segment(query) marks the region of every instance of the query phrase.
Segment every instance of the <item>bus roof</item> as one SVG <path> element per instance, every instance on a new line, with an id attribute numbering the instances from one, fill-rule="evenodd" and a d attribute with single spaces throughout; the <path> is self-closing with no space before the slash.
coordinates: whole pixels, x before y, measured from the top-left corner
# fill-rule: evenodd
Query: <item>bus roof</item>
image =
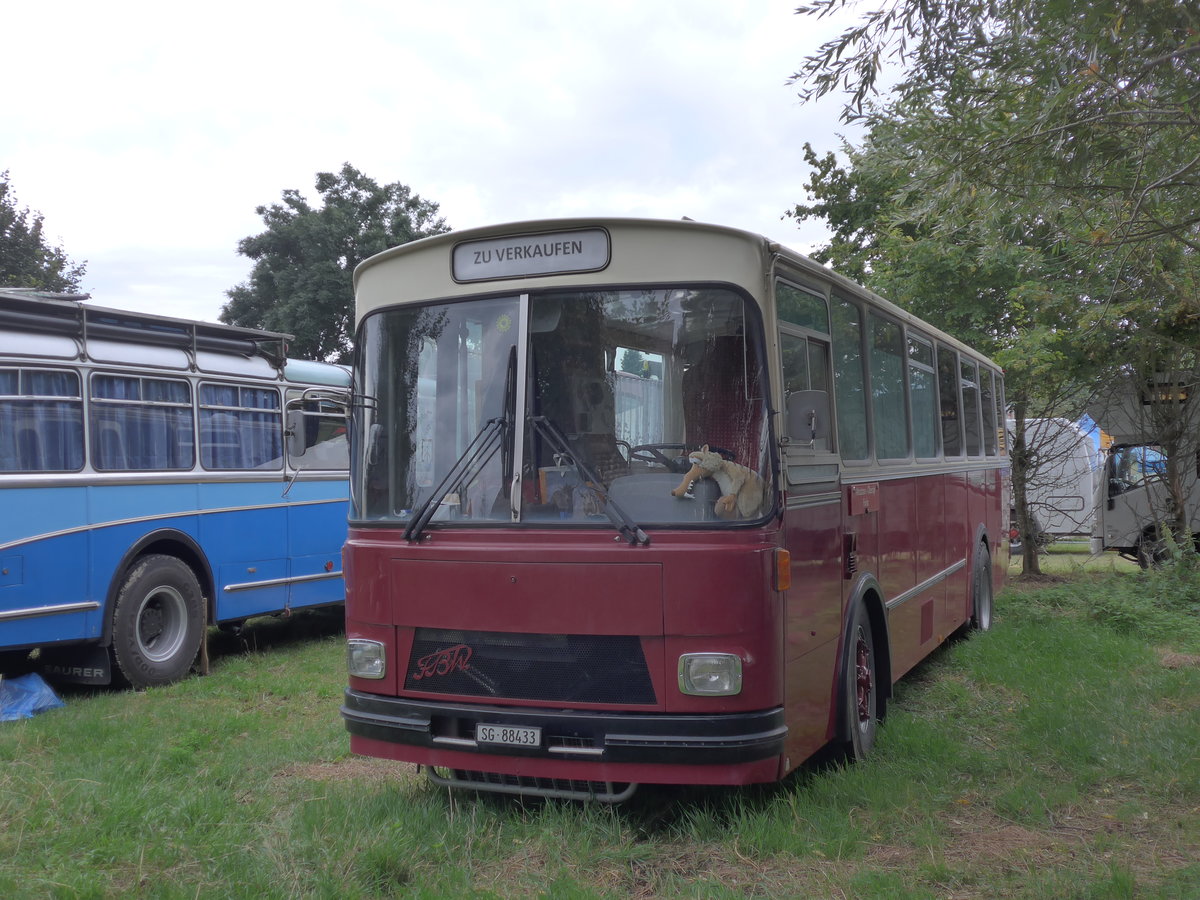
<path id="1" fill-rule="evenodd" d="M 103 307 L 84 302 L 91 295 L 54 293 L 22 288 L 0 287 L 0 332 L 47 335 L 69 339 L 74 349 L 63 356 L 74 357 L 80 350 L 87 354 L 89 341 L 102 341 L 170 347 L 193 353 L 197 351 L 246 357 L 263 357 L 277 368 L 283 363 L 290 334 Z"/>
<path id="2" fill-rule="evenodd" d="M 973 348 L 900 307 L 804 255 L 763 235 L 737 228 L 685 219 L 677 220 L 638 218 L 579 217 L 575 218 L 532 220 L 497 224 L 441 234 L 393 247 L 362 261 L 353 272 L 359 319 L 364 312 L 382 305 L 464 296 L 485 291 L 515 290 L 534 275 L 459 280 L 449 260 L 456 247 L 511 235 L 545 235 L 601 230 L 610 233 L 614 257 L 619 245 L 623 256 L 622 281 L 637 267 L 661 280 L 672 265 L 696 280 L 727 280 L 743 284 L 764 283 L 773 259 L 783 260 L 791 268 L 848 295 L 866 299 L 886 313 L 999 369 L 995 363 Z M 535 277 L 552 277 L 555 286 L 585 286 L 596 283 L 596 274 L 608 266 L 607 260 L 602 265 L 560 273 L 547 272 Z M 414 263 L 401 282 L 378 283 L 375 278 L 388 263 L 404 260 Z M 646 240 L 650 237 L 677 241 L 678 248 L 696 246 L 689 252 L 662 253 Z M 373 297 L 364 306 L 363 292 Z"/>
<path id="3" fill-rule="evenodd" d="M 285 371 L 285 376 L 288 381 L 335 387 L 349 387 L 351 377 L 348 369 L 339 365 L 324 362 L 290 359 L 286 360 Z"/>

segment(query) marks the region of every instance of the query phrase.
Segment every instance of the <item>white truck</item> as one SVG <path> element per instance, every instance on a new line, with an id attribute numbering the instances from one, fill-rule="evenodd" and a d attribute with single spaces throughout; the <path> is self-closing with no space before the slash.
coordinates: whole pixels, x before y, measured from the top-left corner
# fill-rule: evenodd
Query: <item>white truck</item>
<path id="1" fill-rule="evenodd" d="M 1194 378 L 1186 376 L 1159 377 L 1152 389 L 1130 387 L 1089 412 L 1111 439 L 1095 489 L 1095 516 L 1092 528 L 1091 550 L 1095 554 L 1111 549 L 1147 567 L 1166 555 L 1161 525 L 1171 519 L 1171 479 L 1176 479 L 1185 517 L 1193 534 L 1200 534 L 1200 455 L 1195 403 L 1187 402 Z M 1170 441 L 1162 437 L 1169 433 L 1175 435 Z M 1167 456 L 1173 449 L 1175 464 Z"/>

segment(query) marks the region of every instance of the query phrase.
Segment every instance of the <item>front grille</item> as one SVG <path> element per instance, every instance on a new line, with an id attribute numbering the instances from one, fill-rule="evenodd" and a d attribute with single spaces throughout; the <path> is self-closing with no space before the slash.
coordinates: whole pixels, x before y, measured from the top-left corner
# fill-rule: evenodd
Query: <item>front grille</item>
<path id="1" fill-rule="evenodd" d="M 545 701 L 632 704 L 654 704 L 655 696 L 640 641 L 636 636 L 518 634 L 417 628 L 405 680 L 405 690 L 431 693 Z"/>

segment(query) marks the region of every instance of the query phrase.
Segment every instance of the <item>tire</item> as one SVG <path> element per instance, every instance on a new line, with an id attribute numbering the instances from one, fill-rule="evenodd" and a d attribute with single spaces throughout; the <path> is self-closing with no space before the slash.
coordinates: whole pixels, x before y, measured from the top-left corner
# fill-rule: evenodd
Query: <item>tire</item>
<path id="1" fill-rule="evenodd" d="M 1157 536 L 1158 532 L 1155 530 L 1144 533 L 1139 537 L 1136 549 L 1136 557 L 1139 567 L 1144 570 L 1148 570 L 1165 562 L 1169 559 L 1170 555 L 1165 542 Z"/>
<path id="2" fill-rule="evenodd" d="M 127 576 L 118 594 L 113 616 L 112 649 L 116 674 L 131 686 L 138 689 L 171 683 L 186 675 L 197 656 L 204 629 L 204 609 L 201 588 L 192 569 L 174 556 L 150 555 L 139 560 Z"/>
<path id="3" fill-rule="evenodd" d="M 859 761 L 865 759 L 873 747 L 882 713 L 873 633 L 864 605 L 857 602 L 847 635 L 845 660 L 843 666 L 843 712 L 846 738 L 845 753 L 850 760 Z"/>
<path id="4" fill-rule="evenodd" d="M 986 543 L 980 542 L 976 549 L 972 569 L 971 596 L 972 610 L 969 626 L 972 631 L 985 632 L 991 630 L 994 605 L 991 557 Z"/>

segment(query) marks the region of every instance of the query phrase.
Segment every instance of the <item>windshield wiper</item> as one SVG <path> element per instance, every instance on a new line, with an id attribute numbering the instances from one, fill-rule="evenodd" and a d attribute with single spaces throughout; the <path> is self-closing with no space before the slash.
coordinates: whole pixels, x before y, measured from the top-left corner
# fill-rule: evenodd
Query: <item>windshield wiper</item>
<path id="1" fill-rule="evenodd" d="M 508 430 L 509 420 L 502 416 L 487 420 L 428 498 L 413 512 L 403 534 L 404 540 L 417 541 L 435 513 L 438 506 L 454 485 L 464 480 L 473 480 L 504 442 L 504 437 Z"/>
<path id="2" fill-rule="evenodd" d="M 587 484 L 591 483 L 599 493 L 599 487 L 602 483 L 583 462 L 579 460 L 569 446 L 565 437 L 558 427 L 545 416 L 530 416 L 529 421 L 535 430 L 551 447 L 556 457 L 568 459 Z M 605 495 L 604 511 L 617 529 L 632 545 L 643 544 L 649 546 L 650 538 L 636 522 L 612 499 L 611 495 Z"/>

